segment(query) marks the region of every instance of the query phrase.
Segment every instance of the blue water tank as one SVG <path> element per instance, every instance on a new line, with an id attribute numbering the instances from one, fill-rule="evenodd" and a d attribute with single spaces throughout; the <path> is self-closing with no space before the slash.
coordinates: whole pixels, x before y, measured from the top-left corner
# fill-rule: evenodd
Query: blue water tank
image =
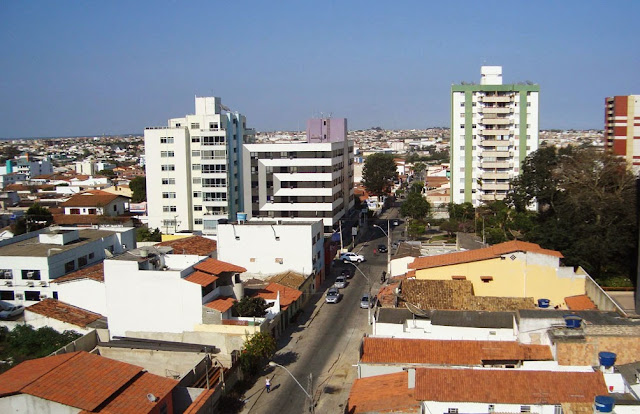
<path id="1" fill-rule="evenodd" d="M 237 215 L 237 221 L 246 221 L 247 219 L 247 213 L 242 212 L 238 212 Z"/>
<path id="2" fill-rule="evenodd" d="M 605 395 L 595 396 L 595 408 L 598 413 L 609 413 L 613 411 L 614 403 L 615 401 L 613 397 L 607 396 Z"/>
<path id="3" fill-rule="evenodd" d="M 548 308 L 550 304 L 550 300 L 548 299 L 538 299 L 538 307 L 541 308 Z"/>
<path id="4" fill-rule="evenodd" d="M 567 328 L 571 329 L 575 329 L 580 328 L 581 324 L 582 318 L 576 315 L 565 315 L 564 317 L 566 325 Z"/>
<path id="5" fill-rule="evenodd" d="M 603 367 L 609 368 L 615 364 L 616 356 L 616 354 L 612 352 L 601 352 L 600 351 L 599 356 L 600 365 L 605 366 Z"/>

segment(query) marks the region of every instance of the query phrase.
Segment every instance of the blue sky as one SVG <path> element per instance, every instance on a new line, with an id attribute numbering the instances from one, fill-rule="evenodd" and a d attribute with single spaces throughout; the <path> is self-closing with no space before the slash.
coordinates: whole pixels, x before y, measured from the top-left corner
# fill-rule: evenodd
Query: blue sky
<path id="1" fill-rule="evenodd" d="M 478 80 L 481 64 L 502 65 L 505 83 L 531 80 L 541 85 L 540 128 L 603 128 L 603 98 L 612 95 L 640 94 L 640 49 L 637 29 L 640 1 L 597 2 L 593 1 L 437 1 L 297 1 L 105 1 L 0 1 L 0 137 L 68 136 L 143 132 L 144 126 L 165 125 L 168 118 L 194 113 L 193 96 L 220 96 L 225 105 L 246 115 L 248 125 L 263 131 L 303 129 L 307 118 L 324 114 L 348 118 L 350 130 L 378 126 L 391 129 L 450 125 L 450 84 Z"/>

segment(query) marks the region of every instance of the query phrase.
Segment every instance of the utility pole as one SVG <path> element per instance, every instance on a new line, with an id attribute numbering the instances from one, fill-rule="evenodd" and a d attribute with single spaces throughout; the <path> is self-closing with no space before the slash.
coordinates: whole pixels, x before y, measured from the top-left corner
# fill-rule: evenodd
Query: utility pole
<path id="1" fill-rule="evenodd" d="M 308 394 L 310 395 L 309 399 L 310 401 L 309 412 L 312 414 L 314 413 L 314 403 L 313 382 L 313 374 L 309 372 L 308 383 Z"/>
<path id="2" fill-rule="evenodd" d="M 391 250 L 391 236 L 390 219 L 388 219 L 387 234 L 388 243 L 387 244 L 387 277 L 390 278 L 391 276 L 391 268 L 390 264 Z"/>

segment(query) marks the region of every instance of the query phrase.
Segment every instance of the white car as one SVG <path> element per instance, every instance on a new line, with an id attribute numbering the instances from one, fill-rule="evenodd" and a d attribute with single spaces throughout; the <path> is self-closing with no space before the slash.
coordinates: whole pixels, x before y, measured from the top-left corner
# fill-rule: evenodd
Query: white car
<path id="1" fill-rule="evenodd" d="M 18 306 L 10 306 L 0 311 L 0 318 L 8 318 L 20 315 L 24 312 L 24 306 L 20 305 L 16 305 Z"/>
<path id="2" fill-rule="evenodd" d="M 350 252 L 345 252 L 347 253 L 342 253 L 338 259 L 346 263 L 349 262 L 355 262 L 360 263 L 364 261 L 365 261 L 365 256 Z"/>
<path id="3" fill-rule="evenodd" d="M 334 304 L 339 302 L 341 295 L 338 290 L 337 288 L 330 288 L 327 292 L 325 299 L 326 303 L 334 303 Z"/>
<path id="4" fill-rule="evenodd" d="M 347 284 L 346 278 L 342 276 L 338 276 L 335 281 L 334 286 L 341 289 L 346 288 Z"/>

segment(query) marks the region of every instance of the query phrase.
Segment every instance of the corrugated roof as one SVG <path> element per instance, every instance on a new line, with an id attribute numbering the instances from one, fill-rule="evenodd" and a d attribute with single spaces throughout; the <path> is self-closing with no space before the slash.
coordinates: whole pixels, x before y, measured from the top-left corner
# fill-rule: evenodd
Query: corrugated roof
<path id="1" fill-rule="evenodd" d="M 209 256 L 217 250 L 217 242 L 214 240 L 200 236 L 192 236 L 183 238 L 167 241 L 156 244 L 156 246 L 168 246 L 173 248 L 175 254 L 183 254 L 205 256 Z"/>
<path id="2" fill-rule="evenodd" d="M 96 264 L 79 270 L 58 278 L 52 281 L 51 283 L 62 283 L 76 280 L 85 279 L 90 279 L 101 282 L 104 282 L 104 264 L 105 263 L 101 262 Z"/>
<path id="3" fill-rule="evenodd" d="M 236 298 L 222 296 L 217 298 L 212 301 L 205 304 L 204 306 L 218 311 L 223 313 L 230 309 L 233 305 L 236 300 Z"/>
<path id="4" fill-rule="evenodd" d="M 415 399 L 414 394 L 414 390 L 408 388 L 408 376 L 407 372 L 396 373 L 358 379 L 355 380 L 349 394 L 347 405 L 347 410 L 350 414 L 383 413 L 391 412 L 396 413 L 417 413 L 420 407 L 420 402 Z"/>
<path id="5" fill-rule="evenodd" d="M 497 258 L 508 253 L 519 252 L 528 252 L 548 255 L 560 258 L 564 257 L 560 252 L 541 248 L 538 244 L 519 241 L 508 241 L 510 242 L 501 243 L 490 247 L 473 250 L 444 254 L 417 258 L 407 267 L 417 270 L 471 262 Z"/>
<path id="6" fill-rule="evenodd" d="M 364 337 L 361 363 L 401 363 L 455 365 L 482 365 L 483 361 L 509 360 L 524 361 L 554 360 L 549 346 L 521 344 L 514 341 L 444 340 Z"/>
<path id="7" fill-rule="evenodd" d="M 596 395 L 607 395 L 608 391 L 602 372 L 569 372 L 547 371 L 503 370 L 421 368 L 416 370 L 416 384 L 415 395 L 418 400 L 425 401 L 498 403 L 503 404 L 540 404 L 551 405 L 572 402 L 593 402 Z"/>
<path id="8" fill-rule="evenodd" d="M 214 283 L 218 278 L 218 277 L 210 274 L 199 271 L 196 271 L 185 277 L 187 281 L 198 284 L 204 287 L 206 287 Z"/>
<path id="9" fill-rule="evenodd" d="M 246 272 L 245 268 L 212 258 L 210 258 L 195 265 L 194 268 L 210 274 L 217 275 L 226 272 L 234 272 L 241 273 Z"/>
<path id="10" fill-rule="evenodd" d="M 24 309 L 26 310 L 47 317 L 84 328 L 100 319 L 105 318 L 102 315 L 88 311 L 84 309 L 67 304 L 56 299 L 47 298 Z"/>

